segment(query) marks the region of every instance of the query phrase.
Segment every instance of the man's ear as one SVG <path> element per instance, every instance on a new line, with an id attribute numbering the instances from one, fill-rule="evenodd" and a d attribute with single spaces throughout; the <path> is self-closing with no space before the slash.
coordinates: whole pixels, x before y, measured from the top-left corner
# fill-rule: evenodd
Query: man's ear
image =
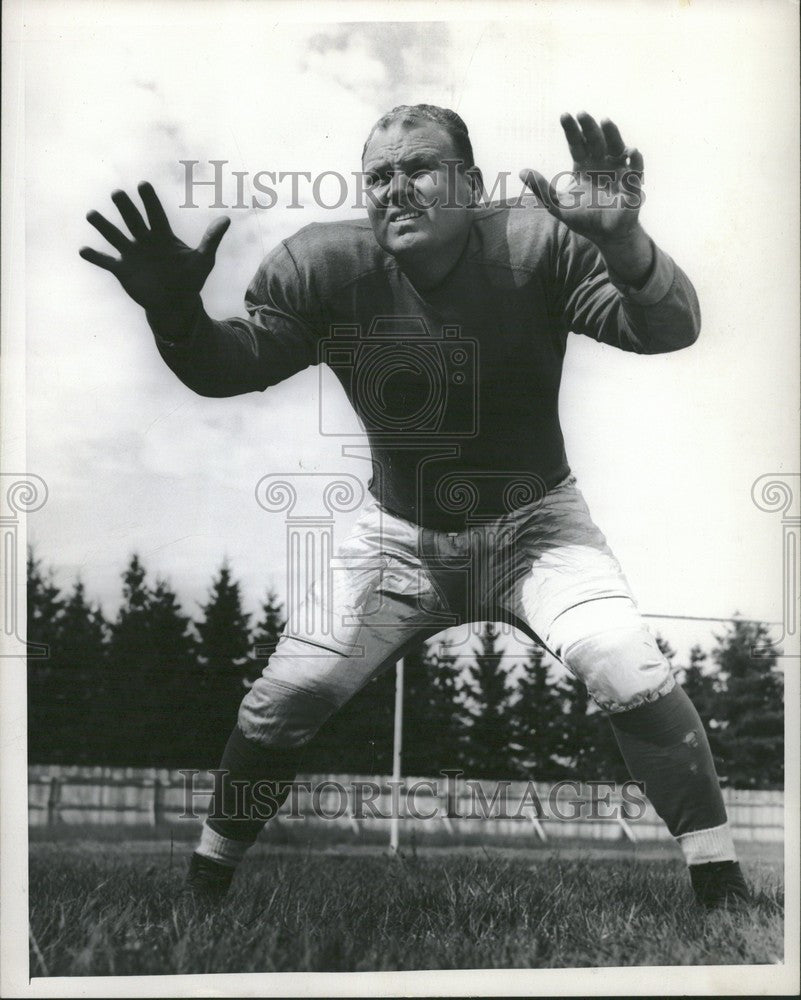
<path id="1" fill-rule="evenodd" d="M 485 195 L 485 191 L 482 172 L 478 166 L 469 167 L 465 172 L 470 185 L 471 194 L 469 208 L 477 207 L 483 200 Z"/>

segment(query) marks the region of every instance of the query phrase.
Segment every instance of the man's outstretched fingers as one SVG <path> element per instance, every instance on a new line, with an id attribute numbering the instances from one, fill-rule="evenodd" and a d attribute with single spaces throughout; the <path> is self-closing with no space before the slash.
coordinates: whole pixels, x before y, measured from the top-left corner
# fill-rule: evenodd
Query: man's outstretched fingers
<path id="1" fill-rule="evenodd" d="M 82 247 L 79 251 L 79 255 L 84 259 L 93 264 L 103 269 L 114 272 L 119 261 L 109 255 L 99 252 L 89 247 Z"/>
<path id="2" fill-rule="evenodd" d="M 154 233 L 169 233 L 171 230 L 167 216 L 152 186 L 149 182 L 141 182 L 138 186 L 138 191 L 145 207 L 149 223 Z"/>
<path id="3" fill-rule="evenodd" d="M 149 234 L 142 217 L 139 211 L 136 207 L 127 193 L 121 190 L 117 190 L 112 193 L 111 198 L 116 206 L 134 238 L 138 240 L 146 239 Z"/>
<path id="4" fill-rule="evenodd" d="M 225 233 L 229 227 L 231 222 L 229 217 L 225 216 L 215 220 L 209 225 L 198 246 L 198 252 L 204 255 L 213 257 Z"/>
<path id="5" fill-rule="evenodd" d="M 617 126 L 612 120 L 606 118 L 601 120 L 600 124 L 606 143 L 608 155 L 613 158 L 620 158 L 626 150 L 625 144 Z"/>
<path id="6" fill-rule="evenodd" d="M 638 209 L 642 206 L 643 200 L 642 190 L 644 163 L 643 156 L 637 148 L 626 148 L 625 155 L 629 165 L 623 173 L 623 186 L 629 196 L 626 207 Z"/>
<path id="7" fill-rule="evenodd" d="M 573 116 L 568 113 L 565 113 L 560 116 L 560 121 L 567 140 L 569 149 L 575 165 L 578 167 L 586 161 L 588 153 L 585 141 L 580 128 Z"/>
<path id="8" fill-rule="evenodd" d="M 86 216 L 88 222 L 118 251 L 123 252 L 130 246 L 130 242 L 126 236 L 115 226 L 106 219 L 99 212 L 92 210 Z"/>
<path id="9" fill-rule="evenodd" d="M 636 148 L 633 148 L 627 151 L 630 166 L 630 170 L 636 174 L 641 181 L 644 169 L 644 158 L 640 151 Z"/>
<path id="10" fill-rule="evenodd" d="M 606 143 L 603 132 L 593 117 L 586 112 L 579 112 L 577 118 L 581 128 L 587 148 L 590 159 L 596 162 L 602 161 L 606 154 Z"/>
<path id="11" fill-rule="evenodd" d="M 523 183 L 531 189 L 549 212 L 557 218 L 561 219 L 562 211 L 557 192 L 553 185 L 548 182 L 543 175 L 536 171 L 527 168 L 520 171 L 519 176 Z"/>

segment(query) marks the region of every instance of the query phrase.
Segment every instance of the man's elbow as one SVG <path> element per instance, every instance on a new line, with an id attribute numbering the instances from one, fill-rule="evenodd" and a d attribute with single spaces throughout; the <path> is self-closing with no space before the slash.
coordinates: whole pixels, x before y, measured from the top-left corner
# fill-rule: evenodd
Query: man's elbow
<path id="1" fill-rule="evenodd" d="M 177 364 L 173 359 L 167 359 L 170 369 L 183 385 L 195 394 L 205 398 L 226 398 L 246 392 L 258 387 L 241 384 L 236 384 L 231 380 L 222 377 L 221 373 L 212 366 L 195 364 L 188 366 Z"/>
<path id="2" fill-rule="evenodd" d="M 224 383 L 217 380 L 191 379 L 182 378 L 182 382 L 194 393 L 205 398 L 227 398 L 251 392 L 263 391 L 262 386 L 240 383 Z"/>
<path id="3" fill-rule="evenodd" d="M 184 379 L 184 384 L 193 392 L 198 395 L 205 398 L 224 398 L 232 394 L 221 390 L 219 386 L 213 386 L 209 384 L 201 382 L 190 382 Z"/>
<path id="4" fill-rule="evenodd" d="M 677 323 L 677 346 L 673 349 L 677 350 L 692 346 L 699 338 L 701 327 L 701 318 L 700 305 L 695 290 L 687 280 L 686 285 L 686 305 L 682 312 L 681 322 Z"/>
<path id="5" fill-rule="evenodd" d="M 697 306 L 686 311 L 682 316 L 667 324 L 657 331 L 652 329 L 648 338 L 643 344 L 643 353 L 652 354 L 670 353 L 685 349 L 695 344 L 700 334 L 701 326 L 701 319 L 700 310 Z"/>
<path id="6" fill-rule="evenodd" d="M 700 308 L 696 300 L 688 315 L 684 330 L 685 338 L 681 346 L 686 347 L 692 346 L 698 339 L 701 331 L 701 317 Z"/>
<path id="7" fill-rule="evenodd" d="M 679 341 L 675 349 L 683 349 L 692 346 L 697 341 L 700 334 L 701 326 L 701 321 L 700 310 L 695 309 L 684 323 L 680 332 Z"/>
<path id="8" fill-rule="evenodd" d="M 207 398 L 219 398 L 231 394 L 226 392 L 217 379 L 198 371 L 188 370 L 184 367 L 168 360 L 168 365 L 173 373 L 185 387 L 199 396 Z"/>

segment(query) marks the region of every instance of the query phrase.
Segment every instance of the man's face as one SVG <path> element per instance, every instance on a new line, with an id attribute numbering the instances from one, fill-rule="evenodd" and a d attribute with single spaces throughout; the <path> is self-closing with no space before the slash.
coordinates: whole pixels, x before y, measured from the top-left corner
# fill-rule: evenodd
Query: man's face
<path id="1" fill-rule="evenodd" d="M 367 193 L 368 215 L 379 245 L 392 256 L 422 258 L 429 254 L 433 256 L 450 244 L 462 242 L 470 223 L 471 182 L 464 166 L 448 165 L 442 161 L 461 159 L 447 131 L 431 122 L 407 126 L 395 123 L 384 129 L 378 130 L 372 137 L 365 152 L 363 163 Z"/>

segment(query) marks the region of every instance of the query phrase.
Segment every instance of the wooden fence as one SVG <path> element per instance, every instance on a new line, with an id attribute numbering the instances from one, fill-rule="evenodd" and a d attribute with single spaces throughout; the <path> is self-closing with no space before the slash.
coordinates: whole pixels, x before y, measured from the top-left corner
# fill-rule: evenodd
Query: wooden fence
<path id="1" fill-rule="evenodd" d="M 670 839 L 668 832 L 648 802 L 641 808 L 622 799 L 620 786 L 600 795 L 593 813 L 588 786 L 563 786 L 556 796 L 553 783 L 504 782 L 505 815 L 499 815 L 499 804 L 488 810 L 490 818 L 480 818 L 482 799 L 490 804 L 499 782 L 458 782 L 458 794 L 446 809 L 444 778 L 439 778 L 435 796 L 430 779 L 404 778 L 406 790 L 421 781 L 414 799 L 418 816 L 405 815 L 401 829 L 407 833 L 413 828 L 421 837 L 442 829 L 450 836 L 526 836 L 546 840 L 564 837 L 608 840 L 625 837 L 633 841 Z M 205 814 L 212 786 L 212 775 L 204 771 L 195 773 L 190 796 L 186 776 L 175 770 L 110 767 L 35 765 L 29 767 L 29 823 L 33 827 L 116 825 L 154 827 L 197 826 Z M 279 824 L 332 825 L 349 828 L 355 839 L 367 829 L 388 832 L 392 797 L 390 779 L 385 776 L 313 775 L 298 777 L 317 791 L 300 790 L 278 813 Z M 780 791 L 724 789 L 724 796 L 735 839 L 782 842 L 784 834 L 784 794 Z M 372 802 L 358 807 L 359 783 L 373 783 L 379 790 Z M 543 809 L 533 809 L 532 788 Z"/>

